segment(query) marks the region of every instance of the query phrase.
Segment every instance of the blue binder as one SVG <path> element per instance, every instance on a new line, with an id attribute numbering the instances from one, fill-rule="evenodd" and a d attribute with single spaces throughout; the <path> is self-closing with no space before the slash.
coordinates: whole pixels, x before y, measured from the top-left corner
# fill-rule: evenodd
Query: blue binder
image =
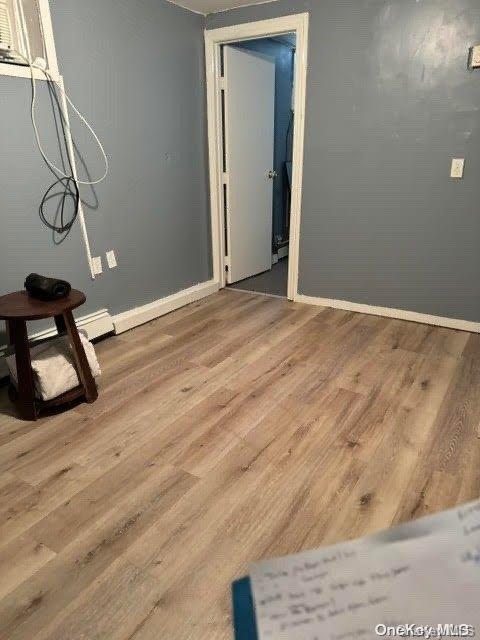
<path id="1" fill-rule="evenodd" d="M 256 621 L 250 578 L 246 577 L 232 584 L 233 616 L 235 640 L 258 640 Z"/>

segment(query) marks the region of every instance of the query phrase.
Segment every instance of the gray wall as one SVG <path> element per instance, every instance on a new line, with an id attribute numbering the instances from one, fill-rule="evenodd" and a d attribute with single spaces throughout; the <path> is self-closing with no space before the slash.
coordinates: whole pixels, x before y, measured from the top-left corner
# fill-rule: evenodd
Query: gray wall
<path id="1" fill-rule="evenodd" d="M 209 28 L 306 11 L 310 12 L 310 40 L 300 270 L 300 291 L 305 294 L 480 321 L 480 72 L 466 71 L 468 48 L 480 40 L 480 6 L 478 0 L 279 0 L 275 2 L 208 16 Z M 464 181 L 449 180 L 451 157 L 467 157 Z"/>
<path id="2" fill-rule="evenodd" d="M 64 243 L 56 247 L 49 232 L 40 222 L 37 211 L 40 198 L 52 179 L 36 149 L 29 117 L 30 86 L 28 80 L 0 76 L 0 234 L 0 294 L 22 288 L 25 275 L 33 271 L 64 277 L 87 293 L 88 303 L 79 314 L 107 307 L 113 314 L 158 299 L 211 277 L 206 152 L 206 133 L 203 54 L 204 18 L 161 0 L 81 0 L 50 0 L 59 65 L 71 97 L 92 124 L 104 142 L 112 166 L 106 182 L 95 188 L 96 195 L 87 187 L 82 193 L 91 206 L 86 213 L 94 255 L 103 255 L 104 273 L 94 283 L 90 279 L 78 225 Z M 44 85 L 39 96 L 41 136 L 53 156 L 57 148 Z M 82 128 L 75 123 L 81 154 L 87 158 L 91 175 L 97 175 L 102 168 L 98 152 Z M 116 249 L 119 268 L 111 271 L 106 268 L 105 250 Z"/>
<path id="3" fill-rule="evenodd" d="M 480 201 L 480 143 L 479 139 L 480 73 L 466 71 L 467 48 L 480 39 L 480 9 L 477 0 L 321 0 L 279 1 L 207 17 L 209 28 L 309 10 L 311 17 L 304 193 L 301 241 L 300 292 L 474 320 L 480 320 L 480 221 L 477 208 Z M 29 81 L 0 76 L 0 225 L 0 293 L 20 288 L 26 273 L 35 270 L 68 278 L 88 294 L 88 312 L 106 306 L 114 313 L 160 298 L 211 276 L 207 191 L 202 18 L 161 0 L 83 0 L 51 0 L 59 62 L 72 97 L 91 120 L 105 142 L 111 161 L 111 176 L 92 193 L 85 189 L 84 196 L 93 205 L 87 214 L 95 256 L 113 247 L 118 253 L 119 269 L 105 272 L 95 283 L 90 282 L 78 226 L 63 245 L 54 245 L 50 232 L 40 225 L 37 214 L 38 201 L 51 178 L 36 152 L 28 115 Z M 94 147 L 81 132 L 79 145 L 93 175 L 100 169 Z M 447 177 L 452 156 L 467 157 L 465 180 L 456 182 Z M 47 113 L 42 107 L 41 128 L 47 147 L 54 153 L 55 139 Z"/>
<path id="4" fill-rule="evenodd" d="M 287 187 L 287 180 L 285 170 L 285 163 L 289 154 L 291 159 L 291 135 L 287 147 L 286 142 L 292 106 L 293 70 L 293 53 L 292 48 L 285 44 L 267 38 L 242 42 L 238 46 L 245 49 L 275 58 L 275 115 L 274 168 L 278 175 L 274 182 L 273 201 L 273 236 L 279 235 L 286 238 L 286 227 L 285 222 L 287 206 L 286 207 L 285 191 Z"/>

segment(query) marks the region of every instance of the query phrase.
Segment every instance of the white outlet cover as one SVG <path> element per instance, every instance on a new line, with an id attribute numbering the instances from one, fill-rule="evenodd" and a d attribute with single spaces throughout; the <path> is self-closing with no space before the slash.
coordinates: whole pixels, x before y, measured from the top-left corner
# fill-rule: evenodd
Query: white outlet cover
<path id="1" fill-rule="evenodd" d="M 480 68 L 480 45 L 477 45 L 472 48 L 471 59 L 471 68 Z"/>
<path id="2" fill-rule="evenodd" d="M 452 160 L 451 171 L 451 178 L 457 178 L 455 179 L 463 178 L 464 170 L 465 159 L 461 158 L 453 158 Z"/>
<path id="3" fill-rule="evenodd" d="M 92 258 L 92 268 L 95 275 L 100 275 L 103 271 L 102 262 L 101 257 L 96 257 Z"/>
<path id="4" fill-rule="evenodd" d="M 111 250 L 106 253 L 107 262 L 110 269 L 117 267 L 117 262 L 114 250 Z"/>

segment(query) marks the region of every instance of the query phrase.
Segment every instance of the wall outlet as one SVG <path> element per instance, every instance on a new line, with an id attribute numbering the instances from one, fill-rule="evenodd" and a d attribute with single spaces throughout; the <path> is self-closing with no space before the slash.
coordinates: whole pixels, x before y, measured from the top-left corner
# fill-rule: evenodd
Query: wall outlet
<path id="1" fill-rule="evenodd" d="M 103 270 L 101 257 L 93 257 L 92 260 L 92 269 L 95 275 L 99 275 L 102 274 Z"/>
<path id="2" fill-rule="evenodd" d="M 452 158 L 451 173 L 451 178 L 457 178 L 455 179 L 463 178 L 464 170 L 465 159 L 461 158 L 454 158 L 453 160 Z"/>
<path id="3" fill-rule="evenodd" d="M 110 269 L 117 267 L 117 263 L 115 254 L 114 250 L 109 250 L 111 251 L 106 252 L 106 256 L 108 265 Z"/>
<path id="4" fill-rule="evenodd" d="M 472 47 L 470 53 L 470 67 L 471 69 L 480 68 L 480 45 L 475 45 L 477 46 Z"/>

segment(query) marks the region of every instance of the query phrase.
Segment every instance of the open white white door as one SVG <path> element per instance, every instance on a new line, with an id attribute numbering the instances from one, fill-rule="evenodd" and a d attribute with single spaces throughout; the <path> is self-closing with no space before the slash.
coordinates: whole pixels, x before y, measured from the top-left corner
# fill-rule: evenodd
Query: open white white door
<path id="1" fill-rule="evenodd" d="M 234 283 L 270 269 L 272 265 L 272 221 L 273 187 L 274 122 L 275 108 L 275 62 L 258 54 L 230 46 L 224 47 L 225 105 L 225 135 L 226 169 L 228 179 L 226 216 L 227 248 L 229 263 L 227 282 Z"/>

